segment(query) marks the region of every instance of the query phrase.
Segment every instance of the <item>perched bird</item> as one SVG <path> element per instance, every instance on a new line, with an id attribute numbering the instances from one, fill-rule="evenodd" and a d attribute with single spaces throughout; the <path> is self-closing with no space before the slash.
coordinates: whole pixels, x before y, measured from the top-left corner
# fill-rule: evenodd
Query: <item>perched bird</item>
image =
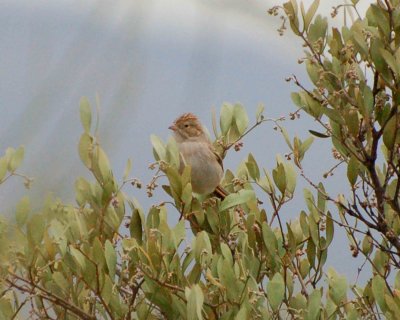
<path id="1" fill-rule="evenodd" d="M 174 137 L 178 145 L 181 157 L 180 160 L 180 169 L 181 173 L 186 163 L 191 166 L 191 182 L 193 192 L 205 195 L 213 193 L 220 198 L 224 198 L 228 193 L 219 185 L 224 174 L 221 156 L 216 153 L 202 125 L 197 117 L 191 113 L 185 113 L 176 119 L 173 124 L 168 128 L 174 132 Z"/>

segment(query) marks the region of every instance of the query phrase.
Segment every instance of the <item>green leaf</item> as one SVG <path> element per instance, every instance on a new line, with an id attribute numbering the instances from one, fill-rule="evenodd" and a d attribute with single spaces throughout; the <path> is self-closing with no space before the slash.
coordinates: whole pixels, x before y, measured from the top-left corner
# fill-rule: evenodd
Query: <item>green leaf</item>
<path id="1" fill-rule="evenodd" d="M 291 196 L 294 192 L 296 187 L 297 177 L 297 173 L 293 164 L 290 162 L 285 161 L 283 164 L 284 165 L 286 181 L 286 189 L 289 193 Z"/>
<path id="2" fill-rule="evenodd" d="M 385 127 L 383 133 L 383 141 L 385 145 L 389 150 L 392 149 L 396 139 L 396 134 L 397 132 L 396 127 L 397 117 L 395 116 L 393 116 L 388 122 Z"/>
<path id="3" fill-rule="evenodd" d="M 285 291 L 285 285 L 284 280 L 281 274 L 280 273 L 276 273 L 272 279 L 268 282 L 267 287 L 268 302 L 269 302 L 273 310 L 276 311 L 282 302 L 284 297 Z"/>
<path id="4" fill-rule="evenodd" d="M 132 214 L 130 223 L 129 228 L 131 237 L 135 238 L 137 242 L 141 245 L 142 244 L 143 230 L 143 224 L 144 218 L 141 214 L 140 210 L 136 208 L 132 209 Z"/>
<path id="5" fill-rule="evenodd" d="M 233 265 L 233 259 L 231 251 L 227 244 L 226 244 L 223 242 L 222 241 L 220 245 L 221 251 L 221 252 L 224 258 L 228 261 L 230 265 Z"/>
<path id="6" fill-rule="evenodd" d="M 328 210 L 326 221 L 326 247 L 328 247 L 332 241 L 334 236 L 334 223 L 330 212 Z"/>
<path id="7" fill-rule="evenodd" d="M 304 156 L 304 155 L 311 146 L 314 140 L 314 137 L 311 136 L 306 139 L 306 140 L 301 143 L 300 148 L 300 161 Z"/>
<path id="8" fill-rule="evenodd" d="M 15 154 L 15 149 L 11 147 L 8 147 L 6 150 L 5 155 L 6 156 L 4 156 L 7 161 L 8 164 L 11 160 L 11 157 L 12 159 L 14 152 Z"/>
<path id="9" fill-rule="evenodd" d="M 313 62 L 309 61 L 311 60 L 306 60 L 306 68 L 308 75 L 308 76 L 314 85 L 318 85 L 318 83 L 320 79 L 320 67 Z"/>
<path id="10" fill-rule="evenodd" d="M 229 194 L 222 202 L 219 208 L 220 211 L 223 211 L 235 206 L 245 203 L 253 199 L 255 199 L 255 194 L 253 190 L 249 190 L 243 189 L 238 191 L 240 192 Z"/>
<path id="11" fill-rule="evenodd" d="M 340 125 L 344 125 L 345 123 L 345 122 L 341 115 L 340 116 L 340 112 L 335 109 L 327 108 L 329 107 L 324 107 L 323 109 L 323 113 L 331 120 L 335 122 Z"/>
<path id="12" fill-rule="evenodd" d="M 181 242 L 185 240 L 186 237 L 185 222 L 183 218 L 178 224 L 176 224 L 172 231 L 173 231 L 173 234 L 175 247 L 177 250 Z"/>
<path id="13" fill-rule="evenodd" d="M 305 320 L 315 320 L 319 319 L 320 314 L 321 302 L 321 293 L 319 289 L 315 289 L 310 295 L 308 299 L 308 302 L 307 313 L 305 317 Z"/>
<path id="14" fill-rule="evenodd" d="M 370 87 L 366 85 L 365 86 L 363 90 L 364 101 L 363 108 L 360 110 L 364 110 L 363 116 L 367 118 L 369 118 L 371 115 L 374 109 L 374 99 L 372 91 Z"/>
<path id="15" fill-rule="evenodd" d="M 302 103 L 300 94 L 296 92 L 292 92 L 291 95 L 292 102 L 298 107 L 301 108 L 303 108 L 303 104 Z"/>
<path id="16" fill-rule="evenodd" d="M 258 122 L 263 120 L 264 119 L 264 115 L 263 115 L 265 108 L 264 104 L 259 104 L 256 111 L 256 121 Z"/>
<path id="17" fill-rule="evenodd" d="M 185 257 L 182 264 L 182 269 L 181 269 L 183 273 L 186 272 L 187 268 L 192 264 L 194 257 L 194 252 L 192 251 L 190 251 Z"/>
<path id="18" fill-rule="evenodd" d="M 381 310 L 384 312 L 387 310 L 387 306 L 385 300 L 385 295 L 386 287 L 385 280 L 379 275 L 375 275 L 373 279 L 372 280 L 372 292 L 374 296 L 374 297 L 378 304 Z"/>
<path id="19" fill-rule="evenodd" d="M 346 300 L 347 288 L 348 290 L 347 280 L 345 276 L 341 276 L 337 274 L 335 270 L 332 268 L 330 268 L 327 273 L 328 277 L 329 285 L 329 295 L 333 301 L 337 306 L 341 306 Z"/>
<path id="20" fill-rule="evenodd" d="M 151 135 L 150 138 L 151 142 L 153 146 L 153 152 L 154 156 L 157 161 L 165 159 L 166 151 L 164 144 L 160 138 L 155 135 Z"/>
<path id="21" fill-rule="evenodd" d="M 134 249 L 139 247 L 139 245 L 135 238 L 124 238 L 122 241 L 122 247 L 124 251 L 128 252 L 133 250 Z"/>
<path id="22" fill-rule="evenodd" d="M 390 30 L 389 19 L 387 12 L 382 8 L 375 4 L 371 4 L 368 10 L 367 14 L 367 18 L 373 20 L 377 25 L 384 35 L 384 36 L 388 38 L 390 34 Z"/>
<path id="23" fill-rule="evenodd" d="M 362 251 L 365 255 L 369 255 L 372 251 L 373 248 L 372 243 L 373 240 L 372 239 L 369 235 L 366 235 L 363 240 L 362 243 L 362 247 L 361 245 Z"/>
<path id="24" fill-rule="evenodd" d="M 70 284 L 69 283 L 65 278 L 63 274 L 60 272 L 55 272 L 52 274 L 52 278 L 55 283 L 66 293 L 68 290 Z"/>
<path id="25" fill-rule="evenodd" d="M 22 226 L 26 223 L 30 210 L 30 202 L 28 197 L 26 196 L 22 198 L 17 205 L 16 210 L 16 220 L 17 224 L 20 228 Z"/>
<path id="26" fill-rule="evenodd" d="M 314 0 L 314 1 L 309 8 L 307 12 L 305 17 L 304 18 L 304 26 L 305 30 L 307 30 L 318 8 L 319 4 L 319 0 Z"/>
<path id="27" fill-rule="evenodd" d="M 271 193 L 273 194 L 275 193 L 275 189 L 273 181 L 270 174 L 267 170 L 263 168 L 263 169 L 265 176 L 262 180 L 261 178 L 259 182 L 264 191 L 271 194 Z"/>
<path id="28" fill-rule="evenodd" d="M 310 264 L 314 269 L 315 267 L 315 263 L 316 251 L 316 247 L 313 239 L 309 239 L 307 243 L 307 251 L 306 249 L 307 254 L 307 258 Z"/>
<path id="29" fill-rule="evenodd" d="M 83 271 L 85 270 L 86 266 L 86 259 L 84 255 L 77 249 L 71 245 L 70 246 L 70 252 L 75 261 L 76 261 L 82 270 Z"/>
<path id="30" fill-rule="evenodd" d="M 84 206 L 85 203 L 91 199 L 92 194 L 92 190 L 91 186 L 88 181 L 87 182 L 84 178 L 80 177 L 75 182 L 75 186 L 76 200 L 79 206 Z"/>
<path id="31" fill-rule="evenodd" d="M 398 290 L 400 290 L 400 271 L 397 271 L 394 282 L 394 288 Z M 371 240 L 372 242 L 372 239 Z"/>
<path id="32" fill-rule="evenodd" d="M 291 150 L 293 150 L 293 147 L 290 141 L 289 136 L 286 129 L 284 128 L 286 127 L 279 127 L 280 130 L 283 136 L 286 143 Z"/>
<path id="33" fill-rule="evenodd" d="M 257 181 L 260 177 L 260 171 L 257 163 L 255 159 L 251 153 L 248 155 L 248 159 L 246 163 L 246 166 L 251 177 L 252 178 Z"/>
<path id="34" fill-rule="evenodd" d="M 301 34 L 299 28 L 299 22 L 297 12 L 297 5 L 294 0 L 291 0 L 291 2 L 287 2 L 283 4 L 284 9 L 287 16 L 290 17 L 290 25 L 292 30 L 296 35 L 300 36 Z"/>
<path id="35" fill-rule="evenodd" d="M 108 157 L 107 155 L 101 147 L 97 147 L 97 154 L 98 166 L 103 180 L 107 180 L 111 178 L 112 175 L 110 174 L 112 173 Z"/>
<path id="36" fill-rule="evenodd" d="M 317 137 L 322 138 L 329 138 L 330 136 L 323 133 L 318 132 L 313 130 L 308 130 L 311 134 Z"/>
<path id="37" fill-rule="evenodd" d="M 303 280 L 304 279 L 305 279 L 310 270 L 310 264 L 308 260 L 309 259 L 302 259 L 300 263 L 300 274 Z"/>
<path id="38" fill-rule="evenodd" d="M 397 78 L 398 77 L 399 77 L 400 72 L 400 68 L 399 64 L 394 57 L 390 52 L 384 49 L 381 49 L 380 52 L 386 62 L 395 74 Z"/>
<path id="39" fill-rule="evenodd" d="M 307 301 L 305 297 L 300 292 L 290 299 L 289 304 L 290 307 L 296 310 L 301 311 L 307 308 Z"/>
<path id="40" fill-rule="evenodd" d="M 225 103 L 221 106 L 220 120 L 221 133 L 225 136 L 228 132 L 228 131 L 231 126 L 234 112 L 233 107 L 232 105 Z"/>
<path id="41" fill-rule="evenodd" d="M 221 258 L 218 261 L 217 266 L 217 270 L 219 279 L 222 285 L 226 288 L 227 294 L 228 299 L 230 299 L 234 301 L 239 299 L 238 294 L 238 288 L 237 279 L 234 271 L 234 267 L 227 259 Z"/>
<path id="42" fill-rule="evenodd" d="M 109 274 L 111 279 L 114 279 L 115 275 L 117 258 L 115 250 L 113 246 L 109 240 L 107 240 L 105 244 L 105 255 L 106 263 L 108 268 Z"/>
<path id="43" fill-rule="evenodd" d="M 43 216 L 38 214 L 34 214 L 29 220 L 27 224 L 27 232 L 29 244 L 33 246 L 38 245 L 41 241 L 43 237 L 44 232 L 46 225 Z"/>
<path id="44" fill-rule="evenodd" d="M 234 319 L 234 320 L 238 320 L 249 319 L 249 312 L 248 308 L 246 304 L 242 304 L 239 311 L 236 315 Z"/>
<path id="45" fill-rule="evenodd" d="M 93 145 L 92 147 L 93 138 L 87 133 L 83 133 L 80 138 L 78 149 L 79 155 L 82 162 L 87 168 L 91 169 L 92 165 L 92 153 Z"/>
<path id="46" fill-rule="evenodd" d="M 310 42 L 313 43 L 317 42 L 320 39 L 325 40 L 326 33 L 328 24 L 327 22 L 327 18 L 325 16 L 323 19 L 321 15 L 317 15 L 315 19 L 314 18 L 314 23 L 311 24 L 309 28 L 308 37 Z M 323 48 L 322 48 L 317 52 L 322 52 Z"/>
<path id="47" fill-rule="evenodd" d="M 184 206 L 184 213 L 190 212 L 191 208 L 191 205 L 193 196 L 192 187 L 190 183 L 188 183 L 183 189 L 181 199 Z"/>
<path id="48" fill-rule="evenodd" d="M 109 276 L 107 275 L 105 275 L 104 280 L 104 284 L 101 291 L 101 296 L 104 302 L 108 305 L 110 302 L 112 295 L 113 288 L 113 284 Z"/>
<path id="49" fill-rule="evenodd" d="M 264 243 L 268 251 L 269 251 L 271 255 L 275 255 L 278 245 L 277 239 L 274 233 L 269 225 L 265 222 L 263 222 L 262 227 L 262 231 Z"/>
<path id="50" fill-rule="evenodd" d="M 87 228 L 86 221 L 80 211 L 76 210 L 73 210 L 74 220 L 77 226 L 78 226 L 79 232 L 81 238 L 85 237 L 88 233 Z"/>
<path id="51" fill-rule="evenodd" d="M 169 163 L 178 168 L 180 164 L 180 156 L 178 144 L 174 138 L 170 137 L 170 138 L 167 143 L 166 150 L 166 158 L 165 160 Z"/>
<path id="52" fill-rule="evenodd" d="M 362 36 L 361 30 L 353 30 L 352 37 L 353 35 L 353 41 L 355 44 L 358 50 L 361 54 L 364 59 L 369 56 L 368 47 L 363 35 Z"/>
<path id="53" fill-rule="evenodd" d="M 91 110 L 89 102 L 87 98 L 86 97 L 82 97 L 80 103 L 80 117 L 82 125 L 86 134 L 90 132 L 91 122 Z"/>
<path id="54" fill-rule="evenodd" d="M 16 306 L 18 300 L 16 294 L 14 293 L 10 290 L 7 291 L 9 292 L 4 292 L 1 297 L 0 300 L 0 319 L 11 319 L 15 318 L 16 313 L 15 310 L 15 304 Z"/>
<path id="55" fill-rule="evenodd" d="M 281 192 L 283 196 L 287 187 L 287 181 L 285 169 L 284 165 L 282 163 L 278 163 L 277 167 L 274 169 L 273 169 L 272 173 L 274 181 L 280 192 Z"/>
<path id="56" fill-rule="evenodd" d="M 315 199 L 311 191 L 310 190 L 305 188 L 303 191 L 305 202 L 306 200 L 307 207 L 310 212 L 315 208 Z"/>
<path id="57" fill-rule="evenodd" d="M 351 186 L 354 186 L 356 184 L 358 176 L 359 170 L 359 163 L 357 159 L 353 156 L 351 156 L 347 168 L 347 176 Z"/>
<path id="58" fill-rule="evenodd" d="M 96 263 L 99 268 L 102 269 L 106 264 L 104 252 L 102 244 L 97 236 L 93 241 L 92 253 L 93 259 Z"/>
<path id="59" fill-rule="evenodd" d="M 20 146 L 12 155 L 9 161 L 8 166 L 9 171 L 14 172 L 21 164 L 24 157 L 24 146 Z"/>
<path id="60" fill-rule="evenodd" d="M 209 261 L 212 254 L 212 249 L 210 240 L 208 234 L 204 231 L 200 231 L 202 232 L 197 233 L 196 237 L 194 241 L 193 249 L 195 257 L 197 263 L 201 264 L 203 262 L 207 263 Z"/>
<path id="61" fill-rule="evenodd" d="M 1 159 L 0 157 L 0 182 L 2 181 L 5 176 L 7 172 L 7 170 L 8 164 L 7 159 L 6 157 L 2 157 Z"/>
<path id="62" fill-rule="evenodd" d="M 308 218 L 309 226 L 309 231 L 311 238 L 314 243 L 316 247 L 319 247 L 320 240 L 319 233 L 319 228 L 313 216 L 311 214 Z"/>
<path id="63" fill-rule="evenodd" d="M 204 300 L 204 296 L 200 286 L 196 284 L 190 288 L 186 287 L 185 290 L 185 295 L 187 302 L 187 319 L 190 320 L 201 320 L 203 319 L 202 314 L 202 309 Z"/>
<path id="64" fill-rule="evenodd" d="M 248 126 L 249 121 L 247 113 L 244 107 L 240 104 L 235 104 L 234 107 L 234 117 L 236 125 L 238 129 L 240 135 L 242 135 L 244 133 Z"/>
<path id="65" fill-rule="evenodd" d="M 324 187 L 322 183 L 320 183 L 318 184 L 318 188 L 317 207 L 319 211 L 320 209 L 320 212 L 325 213 L 327 205 L 326 194 L 327 194 Z"/>
<path id="66" fill-rule="evenodd" d="M 166 168 L 165 172 L 169 181 L 172 193 L 174 200 L 178 203 L 180 203 L 180 199 L 182 194 L 182 183 L 181 176 L 178 171 L 176 167 L 170 166 Z"/>
<path id="67" fill-rule="evenodd" d="M 385 47 L 385 45 L 379 37 L 375 38 L 372 38 L 371 41 L 370 53 L 373 61 L 377 70 L 380 72 L 380 76 L 386 81 L 389 82 L 393 79 L 392 78 L 389 71 L 387 67 L 387 64 L 381 53 L 381 52 Z"/>
<path id="68" fill-rule="evenodd" d="M 215 138 L 218 138 L 219 136 L 217 127 L 216 112 L 214 106 L 212 109 L 212 125 L 213 131 Z"/>
<path id="69" fill-rule="evenodd" d="M 308 220 L 307 215 L 303 209 L 300 213 L 300 224 L 302 231 L 303 235 L 308 238 L 309 234 L 309 232 L 307 218 Z"/>
<path id="70" fill-rule="evenodd" d="M 358 138 L 359 130 L 360 123 L 359 116 L 358 112 L 354 109 L 348 108 L 346 108 L 344 118 L 345 118 L 345 122 L 350 134 L 353 135 L 354 138 Z"/>
<path id="71" fill-rule="evenodd" d="M 293 233 L 295 237 L 296 243 L 296 244 L 300 244 L 304 242 L 305 236 L 303 232 L 301 224 L 301 220 L 297 219 L 291 221 L 290 226 Z"/>
<path id="72" fill-rule="evenodd" d="M 400 302 L 398 296 L 397 297 L 396 301 L 391 294 L 385 294 L 385 299 L 386 305 L 387 305 L 389 310 L 392 312 L 393 316 L 398 317 L 400 314 Z"/>
<path id="73" fill-rule="evenodd" d="M 128 177 L 131 171 L 132 167 L 132 160 L 129 158 L 127 161 L 127 163 L 125 167 L 123 176 L 123 180 L 126 180 Z"/>

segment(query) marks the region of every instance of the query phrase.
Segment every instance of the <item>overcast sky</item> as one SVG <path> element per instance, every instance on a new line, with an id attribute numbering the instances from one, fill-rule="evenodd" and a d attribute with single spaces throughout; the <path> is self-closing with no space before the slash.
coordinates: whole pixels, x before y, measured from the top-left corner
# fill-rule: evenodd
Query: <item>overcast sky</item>
<path id="1" fill-rule="evenodd" d="M 258 103 L 265 103 L 266 116 L 276 118 L 295 110 L 289 95 L 295 88 L 283 80 L 294 73 L 307 84 L 303 65 L 297 65 L 297 59 L 302 56 L 301 42 L 288 33 L 283 37 L 278 36 L 279 19 L 265 14 L 272 5 L 283 1 L 229 0 L 128 0 L 100 1 L 62 0 L 20 1 L 0 0 L 0 112 L 0 149 L 2 153 L 8 147 L 26 146 L 26 158 L 20 171 L 36 179 L 30 191 L 25 190 L 21 181 L 15 179 L 0 187 L 1 214 L 11 216 L 17 200 L 27 193 L 40 206 L 41 200 L 50 192 L 66 201 L 73 202 L 74 179 L 80 175 L 89 176 L 81 164 L 77 152 L 77 144 L 81 131 L 79 120 L 79 98 L 88 96 L 94 107 L 96 93 L 100 99 L 100 136 L 102 144 L 109 156 L 116 176 L 121 177 L 127 158 L 133 158 L 133 175 L 139 177 L 146 185 L 153 173 L 146 168 L 153 160 L 149 136 L 154 133 L 166 140 L 169 134 L 167 128 L 179 114 L 190 111 L 196 113 L 210 129 L 212 107 L 218 110 L 223 102 L 241 102 L 247 109 L 252 122 Z M 224 166 L 234 171 L 237 164 L 252 152 L 261 165 L 271 170 L 275 164 L 275 154 L 288 152 L 284 140 L 268 123 L 244 140 L 245 147 L 240 153 L 230 152 Z M 317 181 L 323 180 L 322 175 L 333 163 L 328 142 L 317 140 L 306 160 L 306 172 Z M 354 260 L 344 248 L 348 246 L 345 237 L 342 233 L 335 241 L 334 248 L 343 255 L 333 256 L 332 263 L 339 272 L 344 272 L 354 279 Z M 307 130 L 316 126 L 311 120 L 303 119 L 285 124 L 291 134 L 297 134 L 303 138 L 308 136 Z M 299 208 L 305 208 L 301 189 L 306 185 L 299 180 L 298 197 L 284 213 L 287 220 L 294 219 L 299 213 Z M 334 194 L 347 189 L 343 175 L 338 174 L 324 182 Z M 145 191 L 127 190 L 129 194 L 136 197 L 147 207 L 155 201 L 160 202 L 167 197 L 161 192 L 157 193 L 155 199 L 147 199 Z M 332 6 L 341 2 L 322 0 L 320 12 L 329 16 Z M 360 7 L 365 8 L 369 1 L 360 1 Z M 342 264 L 344 257 L 353 263 Z M 333 23 L 341 24 L 342 17 Z M 306 8 L 312 2 L 304 1 Z"/>

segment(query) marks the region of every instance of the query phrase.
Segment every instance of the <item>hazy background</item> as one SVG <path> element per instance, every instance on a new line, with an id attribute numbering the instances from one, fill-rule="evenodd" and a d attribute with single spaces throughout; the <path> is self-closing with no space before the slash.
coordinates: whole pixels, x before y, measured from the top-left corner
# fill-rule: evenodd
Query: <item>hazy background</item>
<path id="1" fill-rule="evenodd" d="M 117 0 L 111 1 L 45 0 L 0 0 L 0 153 L 8 147 L 26 146 L 26 157 L 20 171 L 35 178 L 31 189 L 26 191 L 21 180 L 15 178 L 0 187 L 1 215 L 12 217 L 16 202 L 27 193 L 37 207 L 49 192 L 67 202 L 74 202 L 74 179 L 80 175 L 89 177 L 77 155 L 77 145 L 81 130 L 79 119 L 79 101 L 82 96 L 88 96 L 94 108 L 96 93 L 100 101 L 100 140 L 110 159 L 116 176 L 121 178 L 128 157 L 133 159 L 132 175 L 141 179 L 144 185 L 151 179 L 152 172 L 146 168 L 153 160 L 149 135 L 156 134 L 164 139 L 170 134 L 167 128 L 177 116 L 184 112 L 195 112 L 211 130 L 211 111 L 214 106 L 218 113 L 222 102 L 240 102 L 247 108 L 251 122 L 255 120 L 254 114 L 259 103 L 265 103 L 267 117 L 277 118 L 295 110 L 290 98 L 290 92 L 297 89 L 283 80 L 294 73 L 307 84 L 307 77 L 302 65 L 296 63 L 302 55 L 301 42 L 288 32 L 282 38 L 276 32 L 281 20 L 269 16 L 266 12 L 273 5 L 283 1 L 229 0 Z M 238 153 L 231 151 L 225 161 L 225 167 L 234 171 L 239 162 L 252 152 L 260 164 L 270 170 L 275 166 L 275 154 L 289 151 L 280 134 L 273 130 L 273 124 L 266 124 L 244 139 L 245 147 Z M 327 181 L 321 177 L 333 164 L 329 142 L 317 140 L 305 160 L 305 172 L 316 181 L 323 181 L 334 195 L 348 188 L 345 176 L 341 171 Z M 352 281 L 356 275 L 355 266 L 361 263 L 350 256 L 346 236 L 338 231 L 328 262 Z M 305 206 L 301 191 L 306 184 L 299 178 L 297 199 L 282 212 L 287 221 L 296 217 Z M 285 125 L 291 134 L 306 138 L 314 123 L 303 118 L 296 121 L 286 120 Z M 135 197 L 147 208 L 151 203 L 160 202 L 167 197 L 163 192 L 157 192 L 154 198 L 148 199 L 145 191 L 127 187 L 126 192 Z M 320 12 L 330 17 L 331 7 L 342 2 L 322 0 Z M 175 223 L 178 217 L 171 213 L 170 222 Z M 359 5 L 365 8 L 369 1 L 364 0 Z M 340 24 L 343 18 L 337 18 L 334 23 Z M 304 1 L 306 8 L 312 2 Z"/>

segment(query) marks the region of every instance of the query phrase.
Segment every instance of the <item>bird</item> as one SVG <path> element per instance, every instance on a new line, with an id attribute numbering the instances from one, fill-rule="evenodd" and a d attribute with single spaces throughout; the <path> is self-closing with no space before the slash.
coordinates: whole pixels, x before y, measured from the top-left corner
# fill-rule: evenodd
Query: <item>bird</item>
<path id="1" fill-rule="evenodd" d="M 173 131 L 173 136 L 178 146 L 180 154 L 180 166 L 179 170 L 181 174 L 186 164 L 191 166 L 191 177 L 192 191 L 197 194 L 206 195 L 212 194 L 224 200 L 228 193 L 219 185 L 222 179 L 224 174 L 222 159 L 215 150 L 203 126 L 197 116 L 191 113 L 184 113 L 175 120 L 169 129 Z"/>

